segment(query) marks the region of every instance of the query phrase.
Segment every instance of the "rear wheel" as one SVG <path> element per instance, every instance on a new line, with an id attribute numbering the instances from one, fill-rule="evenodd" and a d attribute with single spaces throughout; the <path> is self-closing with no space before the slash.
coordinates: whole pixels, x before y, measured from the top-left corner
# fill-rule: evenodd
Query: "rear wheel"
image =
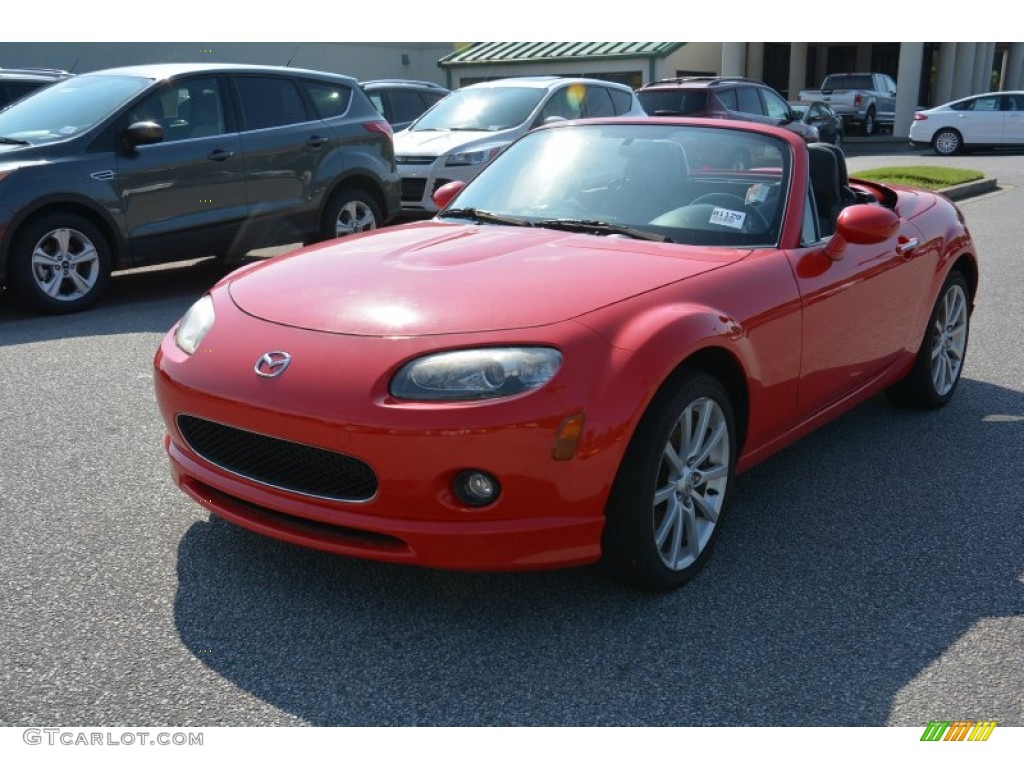
<path id="1" fill-rule="evenodd" d="M 337 193 L 329 202 L 324 212 L 321 239 L 331 239 L 375 229 L 382 223 L 382 218 L 376 203 L 369 194 L 357 189 L 348 189 Z"/>
<path id="2" fill-rule="evenodd" d="M 97 300 L 109 282 L 112 261 L 110 247 L 101 231 L 91 221 L 77 214 L 56 212 L 47 214 L 29 223 L 15 238 L 10 253 L 9 276 L 17 298 L 30 309 L 51 314 L 69 313 L 87 308 Z"/>
<path id="3" fill-rule="evenodd" d="M 667 590 L 681 585 L 696 575 L 706 562 L 721 526 L 733 473 L 736 443 L 733 407 L 725 389 L 717 379 L 705 372 L 683 369 L 666 384 L 645 413 L 625 455 L 610 496 L 603 540 L 604 562 L 614 579 L 655 590 Z"/>
<path id="4" fill-rule="evenodd" d="M 965 278 L 961 272 L 953 271 L 946 280 L 929 320 L 928 326 L 913 368 L 905 379 L 886 391 L 890 399 L 900 404 L 924 408 L 935 408 L 943 406 L 951 400 L 959 383 L 963 367 L 969 335 L 969 289 Z"/>
<path id="5" fill-rule="evenodd" d="M 933 147 L 936 153 L 940 155 L 947 156 L 955 154 L 963 150 L 963 146 L 962 139 L 959 133 L 954 129 L 946 128 L 940 130 L 933 138 Z"/>
<path id="6" fill-rule="evenodd" d="M 875 134 L 877 130 L 877 126 L 875 110 L 872 106 L 867 111 L 864 122 L 864 134 L 870 136 Z"/>

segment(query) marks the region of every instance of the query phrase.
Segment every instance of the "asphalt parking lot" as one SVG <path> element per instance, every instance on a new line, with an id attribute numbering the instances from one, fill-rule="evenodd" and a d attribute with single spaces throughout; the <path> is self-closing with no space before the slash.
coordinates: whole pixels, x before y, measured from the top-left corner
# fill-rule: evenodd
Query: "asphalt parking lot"
<path id="1" fill-rule="evenodd" d="M 115 275 L 109 294 L 90 313 L 54 318 L 30 317 L 0 295 L 0 648 L 0 726 L 429 725 L 925 725 L 932 719 L 996 720 L 1002 726 L 1024 726 L 1024 525 L 1020 513 L 1024 493 L 1024 347 L 1020 345 L 1024 190 L 1024 154 L 995 153 L 941 159 L 886 145 L 850 144 L 850 171 L 909 162 L 972 167 L 999 178 L 999 191 L 961 203 L 981 256 L 981 285 L 962 386 L 950 407 L 930 413 L 904 411 L 877 397 L 739 478 L 732 510 L 710 564 L 694 582 L 671 594 L 649 595 L 608 583 L 595 568 L 518 575 L 445 573 L 343 559 L 267 540 L 212 518 L 172 486 L 151 381 L 151 358 L 163 333 L 208 286 L 234 266 L 210 260 Z"/>

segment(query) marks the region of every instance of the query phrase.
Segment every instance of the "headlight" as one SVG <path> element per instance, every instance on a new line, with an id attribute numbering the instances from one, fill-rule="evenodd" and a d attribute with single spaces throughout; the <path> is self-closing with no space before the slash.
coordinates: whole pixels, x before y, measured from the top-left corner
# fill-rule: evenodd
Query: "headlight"
<path id="1" fill-rule="evenodd" d="M 482 146 L 463 152 L 459 152 L 449 155 L 445 162 L 445 166 L 460 166 L 475 165 L 489 162 L 501 152 L 508 144 Z"/>
<path id="2" fill-rule="evenodd" d="M 506 397 L 537 389 L 549 381 L 559 369 L 562 359 L 561 353 L 554 349 L 541 347 L 509 347 L 462 350 L 429 355 L 408 363 L 399 370 L 391 384 L 390 391 L 394 397 L 407 400 L 467 400 Z"/>
<path id="3" fill-rule="evenodd" d="M 190 355 L 194 353 L 212 326 L 215 318 L 213 301 L 209 295 L 205 295 L 190 307 L 180 321 L 174 336 L 176 344 L 181 350 Z"/>

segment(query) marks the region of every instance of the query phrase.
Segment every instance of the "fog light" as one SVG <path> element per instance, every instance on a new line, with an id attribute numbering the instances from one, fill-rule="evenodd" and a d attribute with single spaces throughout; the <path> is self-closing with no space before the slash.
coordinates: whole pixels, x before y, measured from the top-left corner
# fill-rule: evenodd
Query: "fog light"
<path id="1" fill-rule="evenodd" d="M 485 472 L 474 470 L 468 470 L 459 473 L 453 480 L 453 491 L 457 498 L 468 506 L 475 507 L 486 506 L 496 501 L 500 493 L 500 485 L 495 477 Z"/>

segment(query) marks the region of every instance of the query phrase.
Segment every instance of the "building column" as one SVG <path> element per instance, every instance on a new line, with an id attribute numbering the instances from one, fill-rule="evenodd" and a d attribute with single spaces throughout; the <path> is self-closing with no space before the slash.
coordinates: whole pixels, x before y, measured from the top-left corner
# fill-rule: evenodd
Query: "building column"
<path id="1" fill-rule="evenodd" d="M 947 103 L 953 99 L 952 92 L 957 44 L 953 42 L 944 42 L 940 44 L 937 78 L 934 103 L 928 106 L 935 106 Z"/>
<path id="2" fill-rule="evenodd" d="M 747 76 L 753 79 L 759 80 L 763 80 L 764 64 L 764 42 L 749 42 L 747 46 L 746 56 L 747 60 Z"/>
<path id="3" fill-rule="evenodd" d="M 897 90 L 893 130 L 893 137 L 907 138 L 917 105 L 919 87 L 923 62 L 924 44 L 919 42 L 904 42 L 900 44 L 897 83 L 904 83 Z"/>
<path id="4" fill-rule="evenodd" d="M 990 46 L 994 46 L 994 44 L 986 43 L 976 43 L 977 47 L 971 83 L 971 93 L 974 94 L 989 91 L 988 85 L 992 63 L 992 58 Z"/>
<path id="5" fill-rule="evenodd" d="M 1010 44 L 1008 69 L 1004 87 L 1005 90 L 1021 90 L 1024 86 L 1024 42 L 1015 42 Z"/>
<path id="6" fill-rule="evenodd" d="M 721 76 L 745 76 L 746 62 L 746 43 L 728 42 L 722 44 Z"/>
<path id="7" fill-rule="evenodd" d="M 953 101 L 971 95 L 972 91 L 972 82 L 975 54 L 977 43 L 957 43 L 952 96 Z"/>
<path id="8" fill-rule="evenodd" d="M 799 97 L 799 92 L 807 86 L 806 79 L 807 54 L 808 46 L 806 42 L 791 42 L 790 47 L 788 89 L 788 99 L 796 101 Z"/>

